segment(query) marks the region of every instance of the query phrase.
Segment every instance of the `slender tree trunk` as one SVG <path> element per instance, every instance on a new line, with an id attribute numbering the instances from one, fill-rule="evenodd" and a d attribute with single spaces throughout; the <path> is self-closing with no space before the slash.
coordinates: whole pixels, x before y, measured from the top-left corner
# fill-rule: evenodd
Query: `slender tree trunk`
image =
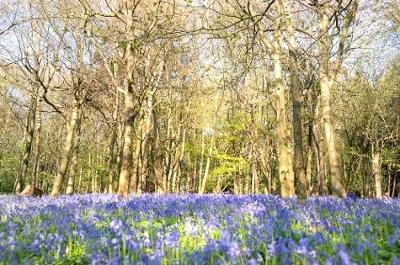
<path id="1" fill-rule="evenodd" d="M 375 183 L 376 194 L 376 198 L 381 199 L 382 197 L 382 183 L 381 164 L 381 155 L 379 151 L 379 145 L 377 142 L 376 145 L 372 144 L 372 160 L 373 172 Z"/>
<path id="2" fill-rule="evenodd" d="M 209 147 L 207 156 L 206 163 L 203 176 L 201 183 L 201 188 L 200 186 L 199 194 L 204 194 L 206 189 L 206 183 L 208 178 L 211 161 L 211 157 L 212 157 L 214 141 L 215 134 L 214 129 L 215 129 L 214 127 L 211 133 L 210 145 Z M 214 120 L 214 124 L 215 124 L 216 118 L 215 116 Z"/>
<path id="3" fill-rule="evenodd" d="M 156 186 L 155 189 L 157 193 L 163 194 L 167 192 L 166 187 L 166 183 L 164 182 L 163 165 L 163 161 L 162 150 L 160 144 L 160 138 L 158 125 L 158 121 L 156 116 L 156 112 L 153 113 L 154 122 L 155 142 L 154 146 L 155 160 L 155 165 L 154 169 L 155 179 Z"/>
<path id="4" fill-rule="evenodd" d="M 69 126 L 68 124 L 68 129 L 67 138 L 65 143 L 64 152 L 61 160 L 60 167 L 56 176 L 55 179 L 52 191 L 50 195 L 50 197 L 56 197 L 59 195 L 62 182 L 63 182 L 66 171 L 68 166 L 69 160 L 71 154 L 73 143 L 73 139 L 76 123 L 79 116 L 80 109 L 81 107 L 77 100 L 75 98 L 72 111 Z"/>
<path id="5" fill-rule="evenodd" d="M 76 168 L 78 163 L 78 159 L 80 140 L 81 123 L 82 115 L 82 111 L 80 110 L 78 114 L 78 117 L 76 121 L 73 140 L 73 144 L 71 152 L 72 156 L 71 157 L 71 161 L 69 169 L 69 173 L 66 191 L 67 196 L 68 195 L 72 195 L 75 191 L 75 186 Z"/>
<path id="6" fill-rule="evenodd" d="M 30 194 L 34 194 L 34 191 L 36 187 L 38 169 L 39 165 L 40 155 L 40 140 L 42 123 L 41 110 L 41 105 L 43 94 L 41 94 L 36 97 L 36 115 L 35 134 L 34 154 L 33 161 L 33 167 L 31 183 L 31 187 Z"/>
<path id="7" fill-rule="evenodd" d="M 24 133 L 25 146 L 24 151 L 21 162 L 21 168 L 16 181 L 14 189 L 15 193 L 19 194 L 22 191 L 26 181 L 26 177 L 28 169 L 30 157 L 31 156 L 32 146 L 34 134 L 36 114 L 36 108 L 37 100 L 35 96 L 31 96 L 31 103 L 30 110 L 27 116 L 25 124 L 25 135 Z"/>
<path id="8" fill-rule="evenodd" d="M 118 122 L 119 104 L 119 99 L 117 96 L 112 117 L 111 133 L 110 137 L 109 148 L 108 173 L 107 192 L 109 193 L 113 193 L 114 191 L 113 185 L 116 175 L 115 166 L 117 162 L 118 151 L 116 147 L 117 141 Z"/>
<path id="9" fill-rule="evenodd" d="M 257 128 L 254 110 L 254 106 L 250 103 L 250 138 L 251 144 L 250 148 L 251 148 L 250 152 L 251 170 L 252 184 L 251 193 L 256 194 L 260 193 L 259 192 L 259 184 L 258 169 L 257 148 L 258 150 L 257 143 L 258 137 Z"/>
<path id="10" fill-rule="evenodd" d="M 311 123 L 310 122 L 308 134 L 308 139 L 307 144 L 308 142 L 307 157 L 306 175 L 306 179 L 307 191 L 309 191 L 311 184 L 312 178 L 311 180 L 312 174 L 312 157 L 313 151 L 312 153 L 313 145 L 313 124 Z M 306 195 L 309 196 L 309 194 Z"/>
<path id="11" fill-rule="evenodd" d="M 289 66 L 290 74 L 292 98 L 293 110 L 293 128 L 294 150 L 294 170 L 296 182 L 296 186 L 299 202 L 304 204 L 307 197 L 307 182 L 305 174 L 304 165 L 302 134 L 302 120 L 301 116 L 302 108 L 302 98 L 299 77 L 299 72 L 297 59 L 298 55 L 297 48 L 297 44 L 294 35 L 294 31 L 292 23 L 291 10 L 290 2 L 287 0 L 280 0 L 281 5 L 285 15 L 285 21 L 288 40 L 289 58 L 290 62 Z"/>
<path id="12" fill-rule="evenodd" d="M 277 17 L 276 26 L 273 57 L 274 63 L 274 69 L 276 88 L 277 112 L 277 127 L 278 147 L 279 177 L 281 188 L 281 195 L 284 199 L 295 195 L 294 184 L 294 180 L 291 173 L 293 170 L 290 163 L 288 145 L 286 119 L 286 111 L 285 88 L 283 83 L 282 66 L 281 60 L 283 59 L 283 54 L 281 49 L 282 45 L 281 18 Z"/>
<path id="13" fill-rule="evenodd" d="M 394 175 L 392 187 L 391 194 L 392 199 L 395 195 L 396 188 L 397 184 L 398 171 L 399 171 L 398 167 L 395 163 L 394 168 Z M 389 191 L 390 193 L 390 190 Z"/>
<path id="14" fill-rule="evenodd" d="M 199 170 L 198 174 L 199 178 L 198 192 L 200 193 L 200 192 L 202 188 L 202 183 L 203 167 L 205 152 L 205 133 L 203 129 L 201 137 L 201 154 L 199 164 Z"/>

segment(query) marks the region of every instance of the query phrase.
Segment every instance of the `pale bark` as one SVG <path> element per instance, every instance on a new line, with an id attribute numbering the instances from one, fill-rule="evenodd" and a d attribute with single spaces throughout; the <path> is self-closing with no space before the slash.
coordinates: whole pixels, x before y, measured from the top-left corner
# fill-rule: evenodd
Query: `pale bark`
<path id="1" fill-rule="evenodd" d="M 80 109 L 81 107 L 79 103 L 75 98 L 74 100 L 73 107 L 69 124 L 68 123 L 68 128 L 67 137 L 65 143 L 64 150 L 57 175 L 55 178 L 54 184 L 51 192 L 50 197 L 56 197 L 60 194 L 61 185 L 64 179 L 67 169 L 72 149 L 73 143 L 73 139 L 76 123 L 79 116 Z"/>
<path id="2" fill-rule="evenodd" d="M 216 114 L 215 114 L 213 123 L 214 125 L 211 132 L 210 141 L 207 155 L 206 159 L 206 163 L 203 176 L 201 182 L 201 186 L 199 192 L 199 194 L 204 194 L 206 189 L 206 185 L 209 174 L 210 167 L 212 154 L 213 153 L 213 149 L 215 137 L 215 127 L 214 127 L 216 123 Z"/>
<path id="3" fill-rule="evenodd" d="M 297 47 L 297 43 L 294 36 L 294 29 L 292 24 L 291 9 L 290 2 L 287 0 L 280 0 L 282 10 L 284 11 L 289 53 L 289 66 L 291 85 L 291 89 L 293 109 L 293 128 L 294 150 L 294 172 L 297 183 L 296 189 L 299 201 L 304 204 L 307 196 L 307 182 L 305 174 L 304 165 L 302 134 L 302 120 L 301 116 L 302 106 L 302 99 L 297 58 L 298 56 Z"/>
<path id="4" fill-rule="evenodd" d="M 292 173 L 293 169 L 290 163 L 288 145 L 289 144 L 287 134 L 286 115 L 286 111 L 285 88 L 283 83 L 282 66 L 281 60 L 283 59 L 282 46 L 281 18 L 277 17 L 276 25 L 274 47 L 273 55 L 276 90 L 277 112 L 277 129 L 278 147 L 279 177 L 281 188 L 281 195 L 284 199 L 295 195 L 294 185 L 294 181 Z"/>
<path id="5" fill-rule="evenodd" d="M 135 59 L 133 43 L 133 37 L 131 42 L 127 44 L 126 55 L 126 72 L 127 74 L 126 79 L 125 102 L 124 100 L 125 114 L 125 122 L 124 143 L 120 174 L 119 177 L 119 186 L 117 194 L 121 197 L 125 198 L 128 196 L 129 188 L 129 171 L 131 167 L 132 161 L 133 130 L 134 122 L 136 111 L 134 91 L 133 73 L 135 64 Z"/>
<path id="6" fill-rule="evenodd" d="M 345 15 L 343 19 L 343 24 L 339 36 L 338 48 L 335 55 L 335 62 L 330 62 L 331 50 L 333 45 L 332 40 L 333 37 L 330 32 L 330 24 L 335 12 L 338 12 L 336 4 L 341 4 L 341 2 L 336 3 L 326 2 L 320 4 L 317 9 L 318 21 L 318 29 L 319 75 L 321 94 L 321 106 L 325 135 L 325 139 L 327 150 L 332 187 L 332 196 L 336 198 L 342 198 L 347 196 L 347 192 L 345 188 L 342 164 L 337 140 L 337 136 L 335 124 L 331 108 L 331 89 L 338 73 L 341 67 L 345 50 L 345 43 L 349 35 L 348 31 L 351 23 L 354 19 L 358 6 L 358 0 L 354 0 L 344 9 Z"/>
<path id="7" fill-rule="evenodd" d="M 78 163 L 78 159 L 80 140 L 81 118 L 82 113 L 81 110 L 79 114 L 78 112 L 78 117 L 76 121 L 73 139 L 73 144 L 71 152 L 72 153 L 70 166 L 69 167 L 69 172 L 67 185 L 66 192 L 67 195 L 72 195 L 75 191 L 75 186 L 76 168 Z"/>
<path id="8" fill-rule="evenodd" d="M 376 198 L 381 199 L 382 197 L 382 183 L 381 164 L 381 155 L 379 151 L 379 149 L 378 142 L 375 147 L 373 143 L 372 146 L 372 162 L 373 172 L 375 183 L 375 187 L 376 195 L 375 193 Z"/>

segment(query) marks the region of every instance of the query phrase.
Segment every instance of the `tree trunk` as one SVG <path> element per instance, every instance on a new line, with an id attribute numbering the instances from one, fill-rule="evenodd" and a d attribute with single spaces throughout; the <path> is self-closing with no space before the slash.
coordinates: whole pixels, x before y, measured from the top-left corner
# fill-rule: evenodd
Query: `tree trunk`
<path id="1" fill-rule="evenodd" d="M 250 106 L 250 138 L 251 144 L 250 148 L 251 148 L 250 152 L 251 170 L 252 182 L 252 186 L 251 193 L 256 194 L 260 193 L 259 192 L 259 181 L 258 172 L 257 167 L 258 169 L 257 148 L 258 150 L 257 143 L 258 137 L 257 128 L 254 110 L 254 107 L 251 103 Z"/>
<path id="2" fill-rule="evenodd" d="M 27 116 L 25 124 L 25 135 L 24 133 L 25 146 L 24 151 L 21 162 L 21 168 L 16 181 L 14 189 L 15 193 L 19 194 L 24 186 L 26 181 L 26 177 L 31 153 L 34 134 L 35 127 L 36 109 L 37 100 L 35 96 L 31 96 L 31 103 L 30 110 Z"/>
<path id="3" fill-rule="evenodd" d="M 43 93 L 39 95 L 37 95 L 36 100 L 36 109 L 35 107 L 36 115 L 35 134 L 34 154 L 33 161 L 33 167 L 31 183 L 31 187 L 30 194 L 34 194 L 34 193 L 36 186 L 38 169 L 39 165 L 40 155 L 40 140 L 42 123 L 41 110 L 41 105 Z"/>
<path id="4" fill-rule="evenodd" d="M 200 193 L 200 192 L 202 188 L 202 184 L 203 166 L 204 161 L 205 147 L 205 133 L 203 129 L 201 137 L 201 152 L 199 164 L 199 170 L 198 174 L 199 178 L 198 192 Z"/>
<path id="5" fill-rule="evenodd" d="M 329 57 L 330 53 L 329 44 L 329 35 L 328 33 L 330 21 L 329 12 L 329 3 L 325 3 L 321 8 L 321 12 L 319 15 L 319 37 L 318 41 L 319 53 L 319 74 L 321 94 L 321 106 L 325 137 L 325 141 L 328 155 L 331 181 L 332 196 L 336 198 L 342 198 L 347 196 L 347 193 L 345 189 L 343 178 L 343 172 L 339 150 L 337 142 L 337 135 L 331 108 L 331 88 L 333 84 L 333 80 L 330 76 L 329 69 Z"/>
<path id="6" fill-rule="evenodd" d="M 317 171 L 319 186 L 319 195 L 327 195 L 328 193 L 328 189 L 326 177 L 326 161 L 324 147 L 324 138 L 320 128 L 322 123 L 322 121 L 321 122 L 313 126 L 313 138 L 315 149 L 316 156 L 317 160 Z M 317 110 L 316 114 L 318 117 L 318 112 Z M 322 118 L 318 119 L 322 120 Z"/>
<path id="7" fill-rule="evenodd" d="M 294 35 L 294 31 L 292 22 L 290 2 L 287 0 L 280 0 L 282 10 L 284 11 L 286 28 L 288 40 L 289 58 L 290 61 L 289 66 L 291 85 L 293 111 L 292 109 L 293 117 L 293 128 L 294 150 L 294 169 L 296 184 L 296 188 L 299 201 L 304 204 L 307 197 L 307 182 L 305 174 L 304 165 L 302 134 L 302 121 L 301 117 L 302 105 L 302 98 L 299 77 L 299 72 L 297 59 L 298 55 L 297 48 L 297 44 Z"/>
<path id="8" fill-rule="evenodd" d="M 77 120 L 76 121 L 74 133 L 74 137 L 72 149 L 71 153 L 72 153 L 71 161 L 69 169 L 69 173 L 66 191 L 67 196 L 68 195 L 72 195 L 75 191 L 75 184 L 76 168 L 78 163 L 78 159 L 80 140 L 81 118 L 82 120 L 82 111 L 79 111 Z"/>
<path id="9" fill-rule="evenodd" d="M 119 99 L 117 95 L 112 118 L 111 133 L 110 137 L 109 148 L 108 173 L 107 192 L 109 193 L 113 193 L 114 191 L 113 185 L 115 177 L 117 176 L 116 174 L 115 167 L 117 163 L 118 149 L 115 145 L 120 141 L 117 141 L 118 120 L 119 106 Z"/>
<path id="10" fill-rule="evenodd" d="M 126 53 L 126 84 L 124 105 L 125 111 L 125 123 L 124 142 L 122 160 L 121 165 L 121 169 L 119 177 L 119 186 L 117 194 L 121 197 L 125 198 L 128 196 L 129 186 L 129 178 L 132 161 L 133 130 L 135 115 L 135 98 L 134 94 L 135 89 L 133 79 L 133 75 L 135 63 L 133 37 L 135 36 L 131 36 L 132 40 L 127 44 Z M 130 25 L 133 25 L 133 22 L 131 21 Z"/>
<path id="11" fill-rule="evenodd" d="M 373 143 L 371 146 L 372 146 L 372 160 L 373 172 L 375 183 L 376 194 L 376 198 L 381 199 L 382 197 L 382 183 L 381 164 L 381 155 L 379 151 L 379 145 L 377 142 L 375 147 Z"/>
<path id="12" fill-rule="evenodd" d="M 290 163 L 288 146 L 289 144 L 287 137 L 286 114 L 285 88 L 283 83 L 282 66 L 281 60 L 283 59 L 283 54 L 281 49 L 282 45 L 281 20 L 279 16 L 276 22 L 276 26 L 273 57 L 274 63 L 274 71 L 276 87 L 277 113 L 277 127 L 278 147 L 279 177 L 281 188 L 281 195 L 284 199 L 295 195 L 294 184 L 294 180 L 292 177 L 292 167 Z"/>
<path id="13" fill-rule="evenodd" d="M 154 150 L 155 156 L 155 164 L 154 168 L 155 180 L 156 187 L 155 188 L 156 193 L 163 194 L 167 192 L 166 187 L 166 183 L 164 182 L 163 165 L 163 161 L 162 150 L 160 146 L 160 135 L 158 125 L 158 121 L 156 115 L 156 111 L 153 115 L 154 120 L 155 142 Z"/>
<path id="14" fill-rule="evenodd" d="M 213 126 L 211 134 L 210 143 L 207 156 L 206 163 L 202 180 L 201 181 L 201 186 L 199 192 L 199 194 L 204 194 L 206 189 L 206 184 L 208 177 L 211 161 L 212 154 L 213 152 L 213 148 L 215 136 L 215 129 L 216 121 L 218 110 L 216 110 L 213 122 Z"/>
<path id="15" fill-rule="evenodd" d="M 75 98 L 74 100 L 73 107 L 71 115 L 70 124 L 69 122 L 68 129 L 67 138 L 65 143 L 64 152 L 61 161 L 59 170 L 55 179 L 52 191 L 50 195 L 50 197 L 56 197 L 59 195 L 62 182 L 63 182 L 66 171 L 68 166 L 69 160 L 71 154 L 73 143 L 73 139 L 76 123 L 79 116 L 80 109 L 81 107 L 77 100 Z"/>

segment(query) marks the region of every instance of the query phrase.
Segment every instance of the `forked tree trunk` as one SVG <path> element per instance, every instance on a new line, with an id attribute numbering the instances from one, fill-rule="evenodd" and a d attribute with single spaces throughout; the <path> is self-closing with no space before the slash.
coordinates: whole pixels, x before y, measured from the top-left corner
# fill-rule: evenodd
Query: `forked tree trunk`
<path id="1" fill-rule="evenodd" d="M 349 33 L 349 28 L 355 17 L 358 8 L 359 0 L 353 0 L 345 7 L 339 6 L 343 3 L 340 1 L 329 1 L 321 2 L 316 8 L 318 20 L 318 43 L 319 75 L 321 94 L 321 108 L 324 127 L 325 139 L 327 149 L 332 187 L 331 187 L 333 197 L 342 198 L 347 196 L 347 192 L 345 188 L 343 172 L 337 139 L 336 129 L 331 108 L 331 89 L 342 64 L 344 54 L 346 50 L 345 46 Z M 334 36 L 330 29 L 331 20 L 335 18 L 339 20 L 337 12 L 342 12 L 343 16 L 343 22 L 338 29 L 338 42 L 334 44 L 333 41 Z M 331 63 L 332 50 L 336 50 L 334 56 L 335 60 Z"/>

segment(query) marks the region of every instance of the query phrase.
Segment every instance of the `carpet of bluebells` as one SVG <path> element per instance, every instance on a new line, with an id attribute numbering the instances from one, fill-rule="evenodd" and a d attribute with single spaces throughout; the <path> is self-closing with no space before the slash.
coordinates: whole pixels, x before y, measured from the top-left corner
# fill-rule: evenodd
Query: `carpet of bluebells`
<path id="1" fill-rule="evenodd" d="M 360 199 L 350 196 L 345 199 L 334 199 L 330 197 L 308 198 L 306 206 L 296 203 L 295 199 L 283 200 L 277 196 L 263 195 L 233 196 L 235 195 L 150 195 L 130 196 L 125 201 L 113 195 L 85 195 L 63 196 L 52 199 L 47 197 L 37 198 L 0 195 L 0 264 L 203 264 L 400 264 L 400 199 L 377 200 L 373 199 Z"/>

